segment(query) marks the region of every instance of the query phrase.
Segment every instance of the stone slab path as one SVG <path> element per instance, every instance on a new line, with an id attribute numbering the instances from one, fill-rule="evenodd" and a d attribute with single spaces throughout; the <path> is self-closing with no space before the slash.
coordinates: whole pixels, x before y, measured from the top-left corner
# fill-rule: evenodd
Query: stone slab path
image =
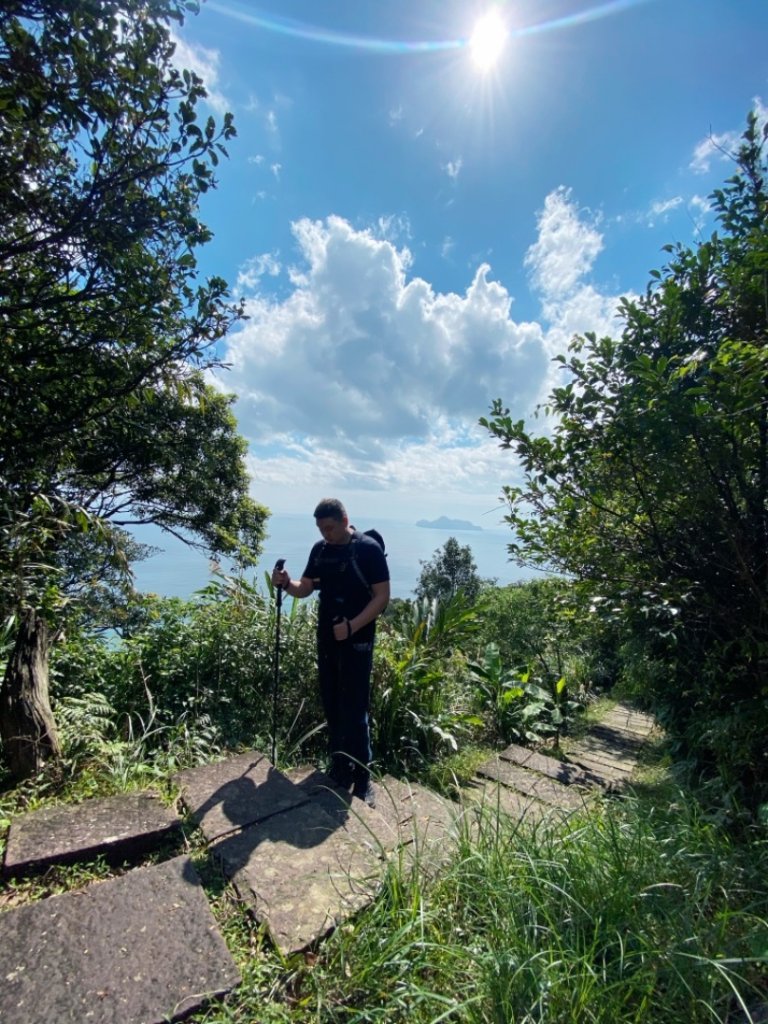
<path id="1" fill-rule="evenodd" d="M 210 852 L 282 952 L 286 955 L 309 947 L 339 923 L 375 899 L 389 855 L 402 848 L 409 852 L 405 855 L 434 864 L 446 851 L 445 837 L 456 828 L 461 809 L 421 787 L 407 785 L 387 776 L 376 783 L 377 801 L 375 809 L 335 786 L 328 776 L 314 769 L 298 769 L 285 777 L 255 750 L 215 765 L 202 766 L 178 775 L 181 801 L 211 843 Z"/>
<path id="2" fill-rule="evenodd" d="M 51 865 L 86 862 L 100 856 L 112 863 L 138 859 L 180 833 L 181 820 L 174 810 L 164 805 L 156 794 L 145 792 L 85 801 L 78 805 L 53 806 L 27 813 L 14 821 L 9 833 L 3 867 L 4 875 L 17 877 L 41 870 Z"/>
<path id="3" fill-rule="evenodd" d="M 134 869 L 123 876 L 87 886 L 84 890 L 47 898 L 0 914 L 0 1019 L 6 1024 L 157 1024 L 181 1017 L 211 997 L 226 993 L 240 982 L 239 973 L 218 930 L 195 869 L 188 857 L 178 857 L 159 865 Z"/>
<path id="4" fill-rule="evenodd" d="M 181 803 L 202 831 L 210 843 L 233 831 L 261 821 L 270 816 L 307 802 L 309 797 L 300 791 L 259 751 L 250 751 L 214 764 L 207 764 L 179 773 L 175 779 L 181 793 Z"/>
<path id="5" fill-rule="evenodd" d="M 390 859 L 428 874 L 439 871 L 461 834 L 489 816 L 498 824 L 500 815 L 522 824 L 558 813 L 573 813 L 603 792 L 626 784 L 652 731 L 653 720 L 618 704 L 558 759 L 513 744 L 484 763 L 456 803 L 419 786 L 387 777 L 376 780 L 376 808 L 353 798 L 319 770 L 306 766 L 283 775 L 257 750 L 179 773 L 180 807 L 201 830 L 211 855 L 283 954 L 304 950 L 374 899 Z M 178 856 L 152 867 L 135 868 L 106 882 L 94 882 L 80 891 L 5 910 L 0 916 L 0 1021 L 10 1024 L 57 1024 L 72 1021 L 100 1024 L 149 1024 L 177 1020 L 237 985 L 240 978 L 217 927 L 190 859 Z M 167 841 L 179 830 L 181 818 L 152 794 L 135 794 L 23 814 L 10 824 L 4 867 L 5 875 L 18 876 L 56 864 L 91 861 L 97 856 L 127 861 Z"/>
<path id="6" fill-rule="evenodd" d="M 572 811 L 583 807 L 601 791 L 616 791 L 628 783 L 637 767 L 639 757 L 656 729 L 653 718 L 622 704 L 617 704 L 590 727 L 581 739 L 568 743 L 562 760 L 512 744 L 479 767 L 472 785 L 465 790 L 465 798 L 491 814 L 501 812 L 518 820 L 536 821 L 547 814 Z"/>
<path id="7" fill-rule="evenodd" d="M 232 880 L 239 894 L 251 907 L 256 918 L 267 925 L 272 940 L 284 954 L 302 951 L 374 899 L 380 876 L 380 864 L 372 851 L 358 844 L 317 804 L 311 801 L 250 826 L 215 843 L 210 851 L 220 861 L 226 876 Z"/>

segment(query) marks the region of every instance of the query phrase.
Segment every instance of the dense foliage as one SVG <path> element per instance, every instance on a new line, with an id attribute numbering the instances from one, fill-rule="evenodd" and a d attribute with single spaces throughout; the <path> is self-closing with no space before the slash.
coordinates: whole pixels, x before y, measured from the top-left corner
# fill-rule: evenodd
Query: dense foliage
<path id="1" fill-rule="evenodd" d="M 13 0 L 0 11 L 0 144 L 5 158 L 0 189 L 0 270 L 3 279 L 0 319 L 0 618 L 17 626 L 16 643 L 4 681 L 0 715 L 6 756 L 20 775 L 36 768 L 57 749 L 54 724 L 46 712 L 45 682 L 50 626 L 57 625 L 62 599 L 61 551 L 76 531 L 90 531 L 116 568 L 126 563 L 124 535 L 113 526 L 150 521 L 247 562 L 258 554 L 266 512 L 248 496 L 244 441 L 238 434 L 229 399 L 206 383 L 203 371 L 217 362 L 213 346 L 242 315 L 220 278 L 199 280 L 196 251 L 211 237 L 197 211 L 201 195 L 215 186 L 214 169 L 234 131 L 230 114 L 219 128 L 211 117 L 198 122 L 198 108 L 206 93 L 198 76 L 176 67 L 170 26 L 196 5 L 176 0 Z"/>
<path id="2" fill-rule="evenodd" d="M 723 232 L 694 248 L 669 246 L 670 263 L 654 275 L 644 297 L 621 303 L 625 326 L 620 340 L 587 336 L 573 342 L 569 356 L 561 358 L 567 381 L 551 394 L 552 430 L 538 436 L 511 418 L 499 401 L 484 425 L 519 458 L 526 478 L 522 486 L 508 489 L 509 521 L 518 536 L 511 550 L 522 562 L 550 566 L 573 577 L 583 600 L 591 599 L 593 610 L 624 637 L 625 673 L 671 729 L 681 753 L 707 772 L 717 771 L 727 791 L 754 805 L 768 798 L 768 761 L 764 740 L 768 726 L 768 187 L 763 139 L 755 118 L 751 116 L 739 154 L 737 173 L 711 197 Z"/>
<path id="3" fill-rule="evenodd" d="M 182 762 L 189 764 L 241 745 L 271 751 L 274 686 L 277 682 L 276 751 L 281 764 L 324 758 L 326 742 L 315 672 L 315 601 L 286 601 L 281 615 L 279 672 L 275 672 L 277 614 L 273 597 L 241 578 L 219 577 L 189 601 L 138 595 L 123 607 L 116 632 L 106 634 L 94 623 L 91 607 L 70 616 L 66 637 L 53 650 L 51 687 L 54 710 L 61 727 L 66 779 L 77 787 L 82 776 L 101 789 L 123 788 L 147 773 L 157 774 Z M 396 619 L 381 621 L 374 663 L 372 714 L 373 743 L 378 769 L 425 776 L 447 787 L 471 750 L 516 740 L 548 742 L 567 728 L 589 690 L 579 649 L 566 649 L 564 638 L 547 637 L 543 622 L 535 616 L 517 624 L 517 645 L 505 644 L 501 652 L 492 638 L 512 599 L 515 606 L 525 605 L 528 586 L 535 599 L 536 583 L 487 591 L 482 610 L 458 596 L 450 601 L 404 603 Z M 533 653 L 557 667 L 557 673 L 542 673 Z"/>

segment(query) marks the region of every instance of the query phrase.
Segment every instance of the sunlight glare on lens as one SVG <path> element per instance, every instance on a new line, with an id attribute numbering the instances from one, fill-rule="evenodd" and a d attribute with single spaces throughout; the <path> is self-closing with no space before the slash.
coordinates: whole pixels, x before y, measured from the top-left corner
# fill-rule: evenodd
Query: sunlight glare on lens
<path id="1" fill-rule="evenodd" d="M 508 34 L 505 23 L 497 12 L 491 10 L 478 20 L 473 30 L 469 43 L 470 54 L 475 67 L 482 72 L 487 72 L 495 66 L 504 48 Z"/>

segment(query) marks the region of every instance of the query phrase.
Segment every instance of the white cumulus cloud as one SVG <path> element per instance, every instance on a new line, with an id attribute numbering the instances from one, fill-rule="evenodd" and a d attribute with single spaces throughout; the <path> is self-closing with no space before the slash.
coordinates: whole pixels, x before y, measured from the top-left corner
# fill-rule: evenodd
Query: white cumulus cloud
<path id="1" fill-rule="evenodd" d="M 597 228 L 580 217 L 580 212 L 572 200 L 570 190 L 560 187 L 548 195 L 538 218 L 538 239 L 531 247 L 525 257 L 525 265 L 530 269 L 533 286 L 546 298 L 562 298 L 575 290 L 582 278 L 590 272 L 596 258 L 603 246 L 603 239 Z"/>
<path id="2" fill-rule="evenodd" d="M 249 440 L 255 493 L 263 501 L 286 509 L 285 482 L 310 497 L 323 493 L 386 493 L 388 501 L 415 488 L 434 494 L 459 493 L 486 505 L 515 474 L 513 463 L 476 423 L 499 396 L 516 417 L 528 417 L 553 382 L 551 355 L 564 351 L 574 332 L 617 333 L 616 297 L 602 294 L 586 278 L 602 245 L 602 236 L 562 188 L 547 197 L 539 221 L 539 237 L 524 259 L 542 301 L 540 322 L 519 321 L 512 316 L 512 296 L 484 261 L 471 272 L 464 291 L 442 291 L 413 272 L 412 251 L 378 226 L 362 231 L 337 215 L 292 224 L 298 257 L 287 270 L 289 292 L 276 299 L 267 282 L 284 267 L 273 253 L 256 257 L 243 267 L 238 283 L 252 292 L 246 303 L 249 319 L 228 337 L 223 359 L 230 367 L 220 384 L 236 393 L 239 428 Z"/>
<path id="3" fill-rule="evenodd" d="M 359 231 L 339 217 L 320 221 L 300 220 L 293 227 L 302 262 L 290 272 L 295 290 L 281 303 L 257 294 L 246 303 L 250 321 L 230 338 L 224 360 L 233 366 L 226 383 L 238 392 L 240 426 L 251 439 L 268 438 L 278 423 L 290 423 L 291 432 L 379 462 L 394 438 L 428 439 L 439 420 L 475 421 L 500 392 L 524 405 L 535 397 L 546 366 L 543 333 L 537 324 L 517 323 L 510 317 L 511 297 L 503 285 L 491 279 L 488 264 L 480 265 L 464 294 L 436 292 L 425 279 L 408 276 L 412 254 L 369 231 Z"/>

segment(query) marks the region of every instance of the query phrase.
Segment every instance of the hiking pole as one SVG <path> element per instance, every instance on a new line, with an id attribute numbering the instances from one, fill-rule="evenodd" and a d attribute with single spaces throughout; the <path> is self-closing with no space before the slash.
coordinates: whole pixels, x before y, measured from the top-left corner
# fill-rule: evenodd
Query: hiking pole
<path id="1" fill-rule="evenodd" d="M 278 696 L 280 641 L 281 614 L 283 590 L 281 586 L 276 586 L 276 635 L 274 661 L 273 701 L 271 763 L 276 767 L 276 739 Z M 286 560 L 280 557 L 275 564 L 275 570 L 282 571 Z"/>

